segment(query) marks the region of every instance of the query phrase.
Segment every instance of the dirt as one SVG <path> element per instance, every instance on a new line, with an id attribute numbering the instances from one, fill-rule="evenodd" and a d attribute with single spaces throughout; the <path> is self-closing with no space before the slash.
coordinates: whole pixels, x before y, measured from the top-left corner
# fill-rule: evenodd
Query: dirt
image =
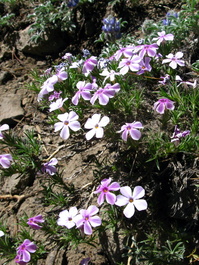
<path id="1" fill-rule="evenodd" d="M 38 106 L 36 93 L 25 88 L 33 80 L 29 72 L 36 69 L 41 73 L 51 66 L 52 61 L 58 58 L 66 52 L 81 53 L 82 48 L 88 49 L 95 55 L 99 54 L 102 44 L 95 44 L 94 40 L 98 37 L 101 29 L 100 21 L 110 12 L 114 12 L 118 17 L 129 22 L 123 30 L 137 36 L 141 35 L 140 28 L 145 19 L 152 19 L 157 20 L 165 16 L 166 12 L 171 9 L 180 10 L 179 1 L 157 1 L 124 1 L 123 5 L 116 4 L 113 10 L 105 4 L 109 1 L 100 1 L 96 5 L 89 4 L 83 15 L 84 21 L 71 38 L 71 42 L 55 54 L 48 54 L 44 56 L 32 55 L 18 51 L 15 47 L 4 56 L 0 63 L 1 71 L 7 72 L 7 76 L 3 80 L 0 87 L 1 99 L 10 92 L 21 97 L 21 106 L 24 112 L 23 117 L 10 119 L 8 124 L 16 134 L 21 135 L 28 129 L 34 129 L 38 138 L 42 143 L 42 160 L 48 159 L 55 152 L 59 163 L 59 167 L 63 172 L 63 182 L 69 188 L 73 187 L 75 191 L 74 197 L 71 198 L 70 193 L 62 186 L 58 185 L 52 186 L 52 197 L 46 197 L 46 190 L 52 183 L 48 176 L 38 175 L 28 176 L 24 179 L 16 179 L 16 175 L 8 180 L 1 176 L 2 195 L 11 195 L 6 198 L 0 198 L 0 217 L 6 224 L 11 237 L 15 237 L 21 228 L 19 224 L 20 220 L 25 214 L 30 217 L 41 213 L 44 218 L 51 216 L 57 218 L 60 211 L 75 203 L 79 207 L 85 207 L 96 202 L 96 197 L 91 194 L 99 183 L 98 170 L 100 170 L 100 176 L 111 177 L 109 168 L 113 164 L 119 169 L 114 172 L 121 184 L 130 184 L 133 178 L 134 183 L 144 184 L 148 198 L 153 195 L 153 204 L 156 200 L 156 221 L 161 226 L 165 218 L 167 224 L 161 229 L 172 229 L 174 222 L 180 231 L 184 225 L 184 233 L 194 234 L 198 232 L 197 217 L 191 214 L 197 210 L 190 199 L 184 205 L 179 198 L 191 198 L 194 189 L 191 179 L 197 177 L 199 160 L 189 161 L 189 155 L 182 155 L 182 157 L 173 157 L 161 162 L 159 171 L 149 163 L 143 167 L 139 167 L 145 159 L 136 152 L 127 156 L 126 151 L 122 151 L 115 143 L 110 144 L 102 140 L 94 140 L 89 143 L 84 142 L 80 135 L 65 142 L 57 135 L 53 135 L 53 125 L 49 124 L 46 113 L 41 111 Z M 41 265 L 78 265 L 83 258 L 89 257 L 92 265 L 116 265 L 118 261 L 127 264 L 128 258 L 122 256 L 126 238 L 118 232 L 115 234 L 110 231 L 102 232 L 103 236 L 97 239 L 94 247 L 82 243 L 77 247 L 61 247 L 53 237 L 48 238 L 44 231 L 40 230 L 35 233 L 35 240 L 43 239 L 46 251 L 36 264 Z M 26 18 L 32 7 L 25 4 L 19 7 L 16 26 L 13 31 L 18 31 L 28 26 Z M 146 213 L 138 213 L 134 220 L 127 222 L 128 229 L 132 229 L 138 221 L 141 230 L 147 230 L 147 222 L 150 222 L 151 214 L 150 210 Z M 50 205 L 49 202 L 54 199 L 53 194 L 60 194 L 62 191 L 66 199 L 65 205 Z M 13 35 L 5 30 L 4 35 L 8 44 Z M 100 25 L 89 32 L 92 23 Z M 14 261 L 9 261 L 7 265 L 15 264 Z M 123 157 L 128 157 L 127 161 L 123 161 Z M 95 166 L 97 160 L 100 167 Z M 5 264 L 4 258 L 0 263 Z M 108 161 L 105 165 L 104 158 Z M 129 178 L 129 168 L 131 173 Z"/>

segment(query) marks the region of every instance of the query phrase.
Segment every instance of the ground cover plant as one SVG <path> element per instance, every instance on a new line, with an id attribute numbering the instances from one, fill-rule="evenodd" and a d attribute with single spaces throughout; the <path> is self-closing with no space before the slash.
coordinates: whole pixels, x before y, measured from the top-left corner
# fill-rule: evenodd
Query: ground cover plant
<path id="1" fill-rule="evenodd" d="M 45 115 L 45 130 L 50 131 L 49 152 L 42 138 L 45 132 L 41 132 L 37 127 L 17 135 L 6 122 L 0 126 L 1 155 L 0 160 L 2 181 L 16 173 L 22 181 L 20 185 L 31 187 L 36 180 L 41 189 L 36 203 L 40 206 L 31 213 L 22 212 L 14 238 L 9 232 L 5 218 L 1 218 L 0 251 L 4 265 L 12 260 L 17 264 L 41 264 L 48 256 L 51 244 L 66 254 L 68 249 L 86 245 L 95 249 L 100 245 L 106 261 L 97 261 L 92 259 L 92 252 L 75 262 L 83 264 L 194 264 L 199 258 L 197 249 L 198 239 L 198 162 L 199 140 L 198 129 L 199 125 L 198 50 L 194 45 L 199 34 L 197 1 L 185 1 L 179 11 L 169 10 L 163 19 L 157 21 L 147 20 L 143 23 L 141 36 L 125 33 L 126 23 L 112 14 L 102 20 L 101 33 L 95 41 L 102 44 L 101 52 L 97 55 L 84 48 L 81 54 L 73 54 L 68 51 L 55 60 L 49 68 L 44 71 L 32 71 L 32 83 L 27 84 L 27 88 L 34 91 L 39 111 Z M 82 159 L 81 169 L 70 176 L 68 167 L 71 157 L 83 156 L 85 150 L 91 153 Z M 23 192 L 18 195 L 1 195 L 2 200 L 16 196 L 17 202 L 13 207 L 14 212 L 24 199 Z M 67 5 L 67 9 L 76 8 L 78 1 L 70 1 Z M 66 257 L 59 262 L 54 260 L 52 264 L 69 264 Z M 191 41 L 193 50 L 190 57 L 187 46 Z M 75 183 L 76 175 L 81 174 L 79 184 Z M 92 178 L 87 181 L 86 175 L 92 171 Z M 46 211 L 41 211 L 41 205 L 47 207 Z M 111 5 L 117 5 L 117 1 L 112 1 Z M 59 142 L 55 149 L 53 142 Z M 45 4 L 54 5 L 50 1 Z"/>

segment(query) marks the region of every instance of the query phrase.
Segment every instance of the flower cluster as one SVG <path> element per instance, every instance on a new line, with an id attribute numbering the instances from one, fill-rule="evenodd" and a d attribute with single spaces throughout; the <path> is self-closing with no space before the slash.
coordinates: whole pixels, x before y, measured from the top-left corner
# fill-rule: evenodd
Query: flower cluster
<path id="1" fill-rule="evenodd" d="M 147 210 L 147 203 L 145 199 L 141 199 L 145 194 L 145 190 L 140 186 L 136 186 L 132 192 L 131 188 L 128 186 L 120 187 L 120 183 L 116 182 L 111 183 L 111 178 L 107 179 L 103 179 L 94 194 L 100 194 L 97 200 L 100 207 L 103 204 L 105 199 L 108 204 L 120 206 L 125 206 L 123 213 L 127 218 L 131 218 L 135 212 L 135 207 L 138 211 Z M 95 215 L 99 212 L 99 208 L 91 204 L 87 209 L 81 209 L 78 211 L 76 207 L 72 207 L 68 210 L 64 210 L 60 213 L 57 221 L 57 225 L 64 226 L 69 229 L 74 227 L 79 228 L 83 233 L 87 235 L 91 235 L 93 231 L 92 232 L 92 227 L 96 227 L 101 225 L 102 221 L 100 217 Z M 120 190 L 121 194 L 117 195 L 112 193 Z"/>
<path id="2" fill-rule="evenodd" d="M 64 226 L 70 229 L 74 227 L 81 229 L 82 232 L 87 235 L 91 235 L 92 233 L 92 227 L 96 227 L 101 225 L 101 218 L 98 216 L 96 216 L 99 210 L 97 206 L 92 205 L 87 208 L 89 209 L 81 209 L 78 211 L 76 207 L 71 207 L 68 212 L 68 210 L 63 210 L 65 211 L 60 212 L 58 221 L 57 222 L 58 225 Z"/>
<path id="3" fill-rule="evenodd" d="M 102 30 L 105 34 L 106 39 L 110 41 L 115 41 L 117 39 L 121 38 L 121 31 L 120 33 L 121 28 L 120 21 L 118 20 L 114 17 L 112 16 L 110 16 L 106 18 L 102 21 L 104 25 L 102 26 Z"/>

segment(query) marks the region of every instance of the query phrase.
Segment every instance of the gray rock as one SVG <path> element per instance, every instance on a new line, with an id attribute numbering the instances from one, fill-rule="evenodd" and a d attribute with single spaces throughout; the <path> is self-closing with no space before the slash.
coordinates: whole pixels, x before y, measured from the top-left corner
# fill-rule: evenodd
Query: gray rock
<path id="1" fill-rule="evenodd" d="M 19 194 L 25 188 L 29 181 L 28 179 L 23 176 L 21 178 L 18 173 L 16 173 L 11 176 L 7 177 L 5 177 L 4 184 L 2 188 L 2 193 L 7 194 L 13 194 L 11 195 Z"/>
<path id="2" fill-rule="evenodd" d="M 0 107 L 0 122 L 2 123 L 6 123 L 11 124 L 15 121 L 12 119 L 17 119 L 17 120 L 22 118 L 24 114 L 24 112 L 21 106 L 21 97 L 15 94 L 9 94 L 7 95 L 1 96 Z"/>
<path id="3" fill-rule="evenodd" d="M 65 41 L 59 32 L 56 31 L 54 32 L 49 33 L 49 35 L 45 35 L 43 39 L 36 43 L 36 42 L 31 41 L 31 35 L 29 34 L 30 26 L 26 27 L 28 28 L 18 31 L 19 37 L 16 42 L 16 46 L 18 50 L 24 53 L 42 56 L 49 54 L 55 53 L 59 52 L 62 48 L 64 48 L 66 44 Z"/>

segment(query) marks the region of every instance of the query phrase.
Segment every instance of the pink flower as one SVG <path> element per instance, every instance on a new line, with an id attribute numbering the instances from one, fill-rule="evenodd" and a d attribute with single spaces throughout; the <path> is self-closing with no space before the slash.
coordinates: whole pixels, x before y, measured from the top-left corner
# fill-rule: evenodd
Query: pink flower
<path id="1" fill-rule="evenodd" d="M 55 133 L 56 132 L 60 130 L 61 130 L 60 135 L 60 137 L 64 139 L 65 140 L 69 138 L 70 134 L 69 128 L 73 131 L 77 131 L 81 128 L 80 123 L 76 120 L 79 118 L 77 114 L 73 111 L 72 111 L 68 113 L 60 114 L 58 115 L 58 119 L 62 122 L 58 122 L 54 124 Z"/>
<path id="2" fill-rule="evenodd" d="M 146 54 L 147 55 L 150 57 L 155 57 L 157 53 L 158 45 L 154 43 L 155 44 L 149 44 L 151 45 L 144 44 L 136 46 L 134 52 L 138 52 L 139 50 L 139 57 L 143 58 Z"/>
<path id="3" fill-rule="evenodd" d="M 98 62 L 96 57 L 94 56 L 92 56 L 84 62 L 82 71 L 85 76 L 87 77 L 90 73 L 91 72 L 92 72 L 94 68 L 97 64 Z"/>
<path id="4" fill-rule="evenodd" d="M 101 218 L 97 216 L 93 216 L 98 213 L 99 209 L 96 206 L 92 205 L 90 206 L 89 206 L 87 210 L 83 209 L 80 210 L 80 214 L 75 217 L 75 221 L 77 228 L 79 228 L 83 229 L 84 234 L 89 235 L 93 234 L 92 233 L 92 227 L 96 227 L 101 225 Z"/>
<path id="5" fill-rule="evenodd" d="M 142 58 L 136 55 L 135 54 L 132 58 L 126 59 L 122 59 L 120 63 L 119 64 L 118 68 L 122 68 L 120 70 L 120 74 L 124 75 L 129 71 L 135 72 L 139 70 L 140 68 L 139 64 L 142 59 Z"/>
<path id="6" fill-rule="evenodd" d="M 21 265 L 25 264 L 29 262 L 31 258 L 30 253 L 34 253 L 36 251 L 37 247 L 35 244 L 28 239 L 25 239 L 23 243 L 17 248 L 17 256 L 15 258 L 15 262 L 21 264 Z"/>
<path id="7" fill-rule="evenodd" d="M 2 124 L 4 125 L 0 126 L 0 140 L 4 138 L 3 137 L 2 131 L 7 130 L 9 129 L 9 125 L 7 124 Z"/>
<path id="8" fill-rule="evenodd" d="M 101 114 L 94 114 L 90 119 L 89 117 L 84 126 L 84 128 L 88 129 L 92 129 L 90 131 L 86 133 L 86 139 L 89 140 L 94 137 L 95 134 L 96 136 L 96 138 L 102 138 L 104 134 L 104 130 L 103 127 L 104 127 L 108 124 L 110 120 L 109 117 L 105 116 L 100 121 L 101 115 Z"/>
<path id="9" fill-rule="evenodd" d="M 72 99 L 72 103 L 75 105 L 77 105 L 81 96 L 85 100 L 90 100 L 92 96 L 90 92 L 92 89 L 92 85 L 91 83 L 87 83 L 87 85 L 85 81 L 79 81 L 76 85 L 76 86 L 78 89 L 78 90 L 75 95 L 74 95 Z"/>
<path id="10" fill-rule="evenodd" d="M 126 205 L 125 209 L 123 211 L 124 215 L 128 218 L 130 218 L 134 215 L 135 211 L 135 207 L 138 211 L 146 210 L 147 208 L 147 204 L 146 200 L 142 199 L 141 199 L 145 194 L 145 190 L 140 186 L 136 186 L 132 192 L 131 188 L 129 186 L 125 186 L 120 188 L 120 191 L 122 195 L 118 195 L 116 200 L 115 205 L 119 206 L 123 206 Z"/>
<path id="11" fill-rule="evenodd" d="M 165 59 L 161 62 L 164 64 L 165 63 L 169 63 L 169 66 L 174 69 L 178 68 L 177 67 L 177 65 L 182 66 L 186 65 L 185 64 L 184 60 L 181 60 L 179 59 L 183 57 L 183 53 L 181 52 L 177 52 L 175 55 L 171 53 L 165 57 L 167 57 L 167 59 Z"/>
<path id="12" fill-rule="evenodd" d="M 174 132 L 171 138 L 171 142 L 178 141 L 179 143 L 180 139 L 180 138 L 185 137 L 190 134 L 190 131 L 188 130 L 181 132 L 180 129 L 177 128 L 177 126 L 176 124 L 174 131 Z"/>
<path id="13" fill-rule="evenodd" d="M 41 226 L 37 223 L 41 223 L 45 222 L 42 216 L 43 215 L 37 215 L 37 216 L 29 218 L 27 224 L 32 228 L 36 230 L 40 229 L 41 228 L 43 227 Z"/>
<path id="14" fill-rule="evenodd" d="M 134 48 L 134 46 L 126 46 L 128 47 L 123 47 L 121 48 L 113 55 L 116 61 L 117 61 L 119 60 L 121 56 L 128 57 L 126 58 L 132 57 Z"/>
<path id="15" fill-rule="evenodd" d="M 113 98 L 116 92 L 116 90 L 106 86 L 107 87 L 102 88 L 100 87 L 93 95 L 90 101 L 93 106 L 94 104 L 97 99 L 99 100 L 99 104 L 102 105 L 107 105 L 109 101 L 109 98 Z"/>
<path id="16" fill-rule="evenodd" d="M 161 43 L 168 40 L 171 41 L 173 41 L 174 37 L 174 35 L 172 34 L 166 34 L 166 32 L 164 31 L 160 32 L 157 33 L 159 37 L 155 38 L 153 38 L 153 40 L 157 40 L 157 44 L 159 47 Z"/>
<path id="17" fill-rule="evenodd" d="M 115 203 L 116 199 L 116 195 L 110 192 L 111 191 L 116 191 L 120 189 L 120 187 L 119 183 L 115 182 L 111 183 L 111 178 L 107 179 L 105 179 L 101 181 L 101 185 L 98 187 L 96 191 L 94 191 L 95 194 L 100 193 L 100 194 L 97 200 L 97 201 L 100 206 L 104 201 L 104 197 L 108 203 L 112 205 Z"/>
<path id="18" fill-rule="evenodd" d="M 118 131 L 118 133 L 122 132 L 122 139 L 125 141 L 127 141 L 127 138 L 129 134 L 133 140 L 139 140 L 141 136 L 141 132 L 137 129 L 143 129 L 142 123 L 140 122 L 133 121 L 135 122 L 131 123 L 126 123 L 126 124 L 122 126 L 120 131 Z"/>
<path id="19" fill-rule="evenodd" d="M 12 159 L 13 160 L 11 155 L 9 154 L 4 154 L 0 155 L 0 163 L 3 168 L 9 168 L 11 164 Z"/>
<path id="20" fill-rule="evenodd" d="M 159 99 L 155 104 L 154 102 L 154 111 L 155 109 L 158 113 L 163 114 L 164 114 L 164 113 L 167 109 L 172 110 L 174 110 L 175 106 L 174 107 L 174 102 L 166 98 L 161 98 L 163 99 Z"/>
<path id="21" fill-rule="evenodd" d="M 78 212 L 77 208 L 76 207 L 72 207 L 68 210 L 70 211 L 66 210 L 65 210 L 59 213 L 59 218 L 57 222 L 57 224 L 61 226 L 65 226 L 69 229 L 70 229 L 76 225 L 75 222 L 75 217 L 77 216 Z"/>

